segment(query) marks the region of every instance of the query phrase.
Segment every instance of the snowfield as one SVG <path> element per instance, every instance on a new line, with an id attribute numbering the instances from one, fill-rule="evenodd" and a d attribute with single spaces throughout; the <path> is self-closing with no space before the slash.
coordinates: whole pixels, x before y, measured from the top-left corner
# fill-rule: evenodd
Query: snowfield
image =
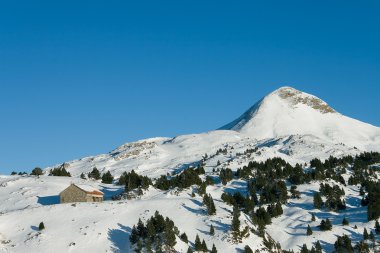
<path id="1" fill-rule="evenodd" d="M 132 227 L 141 219 L 147 219 L 157 210 L 163 215 L 172 219 L 181 232 L 185 232 L 189 239 L 189 245 L 177 238 L 176 251 L 185 252 L 192 245 L 197 234 L 205 240 L 210 250 L 214 243 L 219 252 L 242 252 L 245 244 L 260 252 L 268 252 L 262 238 L 252 232 L 238 244 L 231 243 L 230 227 L 232 218 L 232 208 L 221 200 L 221 193 L 237 191 L 246 194 L 246 181 L 233 180 L 224 186 L 218 181 L 206 190 L 214 199 L 217 211 L 215 216 L 208 216 L 200 196 L 191 197 L 192 189 L 163 191 L 150 187 L 140 199 L 114 201 L 110 198 L 124 191 L 124 187 L 87 179 L 81 179 L 79 175 L 89 173 L 95 167 L 102 173 L 109 171 L 117 178 L 124 172 L 134 171 L 154 179 L 160 176 L 180 172 L 190 166 L 196 166 L 204 160 L 206 175 L 216 176 L 215 170 L 223 168 L 239 169 L 252 161 L 263 161 L 277 156 L 292 164 L 308 164 L 312 158 L 326 159 L 330 156 L 341 157 L 347 155 L 355 155 L 364 151 L 380 151 L 380 128 L 341 115 L 318 98 L 285 86 L 269 94 L 236 120 L 218 130 L 205 133 L 178 136 L 174 138 L 158 137 L 125 144 L 108 153 L 66 162 L 65 167 L 73 177 L 60 177 L 48 176 L 49 171 L 60 165 L 55 165 L 44 169 L 45 174 L 41 176 L 0 176 L 0 252 L 131 252 L 129 238 Z M 359 186 L 342 186 L 346 194 L 347 210 L 337 213 L 313 209 L 313 194 L 319 190 L 319 182 L 313 182 L 298 186 L 302 199 L 291 199 L 283 206 L 284 214 L 272 220 L 272 224 L 266 227 L 267 236 L 280 243 L 283 249 L 292 249 L 297 253 L 305 243 L 309 248 L 319 239 L 325 252 L 332 252 L 337 236 L 345 234 L 350 236 L 354 244 L 362 239 L 363 229 L 372 230 L 375 222 L 367 222 L 367 208 L 360 205 Z M 59 204 L 58 194 L 71 183 L 88 185 L 105 192 L 105 202 L 99 203 Z M 331 231 L 321 232 L 318 227 L 321 220 L 328 218 L 332 221 L 333 227 Z M 242 213 L 240 217 L 241 225 L 256 229 L 249 217 Z M 313 236 L 306 236 L 307 225 L 312 226 Z M 345 215 L 350 222 L 349 226 L 340 225 Z M 38 231 L 39 222 L 44 222 L 46 230 Z M 215 229 L 215 236 L 209 234 L 211 223 Z M 310 221 L 313 213 L 317 221 Z"/>

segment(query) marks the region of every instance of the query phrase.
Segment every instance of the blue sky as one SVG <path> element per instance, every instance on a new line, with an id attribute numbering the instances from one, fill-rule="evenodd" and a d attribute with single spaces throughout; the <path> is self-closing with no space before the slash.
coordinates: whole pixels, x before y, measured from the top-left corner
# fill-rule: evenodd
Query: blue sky
<path id="1" fill-rule="evenodd" d="M 215 129 L 234 119 L 268 92 L 286 84 L 320 97 L 344 114 L 379 126 L 380 58 L 380 1 L 268 1 L 1 1 L 0 9 L 0 173 L 24 170 L 29 171 L 36 166 L 42 167 L 89 155 L 104 153 L 126 142 L 154 136 L 172 136 Z"/>

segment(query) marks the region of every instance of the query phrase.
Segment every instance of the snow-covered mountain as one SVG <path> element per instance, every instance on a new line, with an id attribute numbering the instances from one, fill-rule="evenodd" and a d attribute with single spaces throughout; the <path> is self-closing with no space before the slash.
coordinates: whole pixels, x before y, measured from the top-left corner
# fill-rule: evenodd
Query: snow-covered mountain
<path id="1" fill-rule="evenodd" d="M 192 164 L 197 164 L 206 153 L 213 158 L 206 160 L 211 169 L 218 160 L 222 162 L 221 167 L 237 168 L 249 162 L 249 159 L 265 160 L 270 157 L 281 157 L 293 164 L 307 162 L 316 157 L 324 159 L 331 155 L 338 157 L 347 154 L 354 154 L 364 151 L 380 151 L 380 128 L 347 117 L 335 111 L 327 103 L 316 97 L 289 87 L 283 87 L 267 95 L 236 120 L 217 130 L 204 133 L 178 136 L 174 138 L 158 137 L 125 144 L 106 154 L 84 158 L 67 163 L 72 174 L 78 176 L 82 173 L 89 173 L 94 166 L 103 171 L 109 171 L 117 176 L 126 171 L 134 170 L 141 174 L 156 177 L 166 173 L 181 169 Z M 247 159 L 236 157 L 236 153 L 243 153 L 247 148 L 260 149 Z M 216 154 L 217 150 L 228 148 L 229 154 Z"/>
<path id="2" fill-rule="evenodd" d="M 43 176 L 0 176 L 0 252 L 133 252 L 129 240 L 133 226 L 141 219 L 146 220 L 157 210 L 174 221 L 181 232 L 185 232 L 189 238 L 189 243 L 185 243 L 177 237 L 176 252 L 187 252 L 189 246 L 193 248 L 196 235 L 204 239 L 209 248 L 215 244 L 219 252 L 242 252 L 246 244 L 256 252 L 276 252 L 268 248 L 268 238 L 280 243 L 283 249 L 291 249 L 298 253 L 304 243 L 310 248 L 317 240 L 321 241 L 324 252 L 332 252 L 337 236 L 347 234 L 355 244 L 361 240 L 363 229 L 373 230 L 376 221 L 367 222 L 367 207 L 361 205 L 360 185 L 350 185 L 327 178 L 321 181 L 344 189 L 347 209 L 340 212 L 314 208 L 312 195 L 319 191 L 320 180 L 314 180 L 297 185 L 300 198 L 289 198 L 287 202 L 282 204 L 283 214 L 273 219 L 271 224 L 266 226 L 265 240 L 258 232 L 258 227 L 247 213 L 240 214 L 241 228 L 249 226 L 249 235 L 237 244 L 231 241 L 232 207 L 220 198 L 223 193 L 240 193 L 248 196 L 246 179 L 236 177 L 224 185 L 220 181 L 219 169 L 230 168 L 235 171 L 253 161 L 262 161 L 278 156 L 293 165 L 297 163 L 304 165 L 305 171 L 313 169 L 307 163 L 314 158 L 325 159 L 331 156 L 339 157 L 358 154 L 364 151 L 380 151 L 380 128 L 347 117 L 337 112 L 321 99 L 285 86 L 267 95 L 236 120 L 217 130 L 204 133 L 183 135 L 172 138 L 158 137 L 125 144 L 108 153 L 65 162 L 64 166 L 73 177 L 50 177 L 47 173 L 57 165 L 46 168 Z M 204 182 L 208 175 L 215 183 L 206 187 L 206 191 L 215 201 L 216 215 L 208 216 L 201 194 L 194 194 L 200 189 L 195 185 L 182 189 L 175 188 L 164 191 L 151 186 L 138 199 L 111 201 L 111 197 L 124 191 L 124 186 L 102 183 L 98 180 L 80 178 L 81 173 L 89 173 L 96 166 L 102 174 L 108 171 L 117 178 L 124 172 L 134 170 L 139 174 L 155 179 L 162 175 L 177 174 L 183 170 L 202 163 L 206 172 L 200 177 Z M 59 204 L 58 194 L 72 183 L 89 185 L 105 192 L 106 202 L 94 203 Z M 332 231 L 321 231 L 318 226 L 323 218 L 332 221 L 333 227 Z M 346 183 L 353 172 L 349 165 L 342 175 Z M 349 226 L 342 226 L 343 215 L 351 221 Z M 306 230 L 309 225 L 313 228 L 313 236 L 306 236 Z M 47 228 L 40 232 L 37 226 L 42 220 Z M 373 172 L 372 178 L 380 178 L 380 172 Z M 211 225 L 215 228 L 215 234 L 208 233 Z M 310 220 L 314 213 L 315 221 Z M 287 190 L 291 189 L 288 181 Z"/>
<path id="3" fill-rule="evenodd" d="M 260 140 L 264 139 L 295 135 L 312 135 L 326 141 L 334 143 L 341 143 L 364 150 L 380 150 L 380 128 L 356 120 L 345 116 L 337 112 L 322 100 L 312 95 L 302 92 L 290 87 L 283 87 L 269 94 L 253 106 L 239 118 L 221 128 L 225 130 L 234 130 Z"/>

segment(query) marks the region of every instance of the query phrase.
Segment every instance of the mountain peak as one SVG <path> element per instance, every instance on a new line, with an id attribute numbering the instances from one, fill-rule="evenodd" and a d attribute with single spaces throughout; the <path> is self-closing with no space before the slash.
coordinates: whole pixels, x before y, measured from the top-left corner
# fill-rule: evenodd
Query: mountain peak
<path id="1" fill-rule="evenodd" d="M 363 142 L 370 142 L 378 138 L 380 129 L 365 123 L 350 118 L 338 113 L 324 101 L 317 97 L 290 87 L 282 87 L 267 95 L 238 118 L 230 123 L 219 129 L 224 130 L 232 130 L 237 131 L 259 140 L 295 135 L 311 135 L 321 139 L 335 143 L 344 143 L 349 146 L 364 147 Z"/>
<path id="2" fill-rule="evenodd" d="M 336 111 L 332 108 L 324 101 L 317 97 L 298 90 L 294 88 L 286 86 L 285 86 L 276 90 L 271 93 L 266 97 L 264 99 L 268 97 L 275 96 L 277 96 L 284 100 L 288 101 L 292 107 L 302 104 L 306 105 L 324 114 L 327 113 L 335 113 Z"/>

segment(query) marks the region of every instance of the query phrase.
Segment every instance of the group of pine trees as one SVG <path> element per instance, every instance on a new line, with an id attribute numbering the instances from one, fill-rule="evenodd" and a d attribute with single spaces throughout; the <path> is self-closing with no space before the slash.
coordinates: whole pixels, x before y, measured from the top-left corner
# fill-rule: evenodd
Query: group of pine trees
<path id="1" fill-rule="evenodd" d="M 137 225 L 133 226 L 130 237 L 130 241 L 136 252 L 140 252 L 144 249 L 148 252 L 152 252 L 153 249 L 156 252 L 171 252 L 176 244 L 176 236 L 179 236 L 179 231 L 172 220 L 167 217 L 165 219 L 157 210 L 154 215 L 144 223 L 140 218 Z"/>
<path id="2" fill-rule="evenodd" d="M 175 176 L 167 176 L 163 175 L 157 179 L 154 185 L 157 188 L 163 190 L 168 190 L 172 188 L 179 187 L 177 188 L 182 189 L 187 188 L 193 185 L 201 185 L 202 183 L 202 179 L 198 175 L 205 174 L 204 168 L 203 167 L 199 167 L 195 169 L 193 168 L 189 168 L 183 171 L 179 174 Z"/>
<path id="3" fill-rule="evenodd" d="M 101 182 L 105 184 L 112 184 L 114 180 L 114 178 L 110 171 L 105 172 L 102 176 L 100 172 L 96 167 L 94 167 L 91 172 L 88 173 L 88 178 L 90 178 L 96 180 L 100 180 L 101 178 Z M 79 176 L 83 179 L 86 179 L 85 175 L 83 173 Z"/>
<path id="4" fill-rule="evenodd" d="M 125 192 L 127 192 L 140 188 L 146 190 L 152 183 L 151 179 L 149 177 L 145 176 L 138 175 L 133 169 L 131 172 L 124 172 L 120 177 L 118 181 L 118 185 L 124 185 L 125 187 Z"/>
<path id="5" fill-rule="evenodd" d="M 58 167 L 54 168 L 49 172 L 49 176 L 60 176 L 71 177 L 70 171 L 69 173 L 66 169 L 66 165 L 65 163 L 63 164 Z"/>

